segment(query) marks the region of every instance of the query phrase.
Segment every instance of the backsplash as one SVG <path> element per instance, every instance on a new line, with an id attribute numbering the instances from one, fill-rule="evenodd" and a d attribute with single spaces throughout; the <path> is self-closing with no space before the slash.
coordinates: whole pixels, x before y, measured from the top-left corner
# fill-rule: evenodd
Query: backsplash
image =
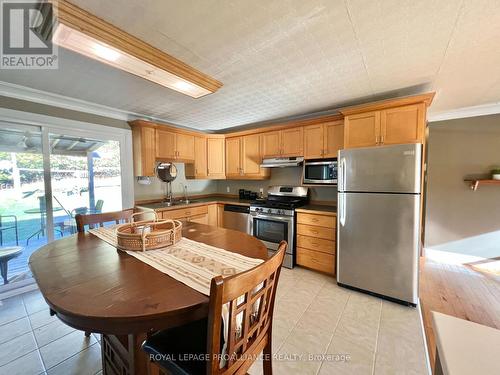
<path id="1" fill-rule="evenodd" d="M 216 181 L 210 180 L 191 180 L 185 178 L 185 169 L 183 163 L 174 163 L 178 171 L 177 178 L 172 183 L 172 188 L 174 197 L 183 197 L 183 187 L 185 184 L 188 188 L 188 195 L 214 194 L 217 193 L 217 185 Z M 141 185 L 135 180 L 134 184 L 135 200 L 156 199 L 165 197 L 165 183 L 155 177 L 151 177 L 151 185 Z"/>
<path id="2" fill-rule="evenodd" d="M 279 185 L 285 185 L 300 186 L 302 177 L 302 167 L 288 167 L 284 168 L 272 168 L 271 173 L 271 178 L 267 180 L 251 181 L 253 180 L 217 180 L 217 192 L 223 194 L 227 194 L 227 186 L 230 190 L 229 194 L 237 195 L 239 189 L 246 189 L 259 193 L 261 187 L 263 189 L 264 195 L 267 195 L 267 190 L 268 186 Z M 316 201 L 337 201 L 337 191 L 336 187 L 315 187 L 310 189 L 310 199 Z"/>
<path id="3" fill-rule="evenodd" d="M 229 194 L 234 195 L 238 194 L 239 189 L 245 189 L 254 191 L 258 193 L 262 187 L 265 196 L 267 193 L 268 186 L 279 185 L 286 185 L 301 186 L 302 167 L 273 168 L 271 172 L 271 178 L 267 180 L 254 181 L 250 180 L 191 180 L 185 178 L 185 173 L 184 164 L 180 163 L 175 163 L 179 173 L 176 179 L 172 184 L 174 197 L 182 197 L 183 192 L 182 186 L 187 184 L 188 190 L 188 195 L 215 194 L 215 193 L 228 194 L 227 186 L 230 190 Z M 135 200 L 155 199 L 164 198 L 165 194 L 165 184 L 156 177 L 151 177 L 151 185 L 141 185 L 136 180 L 134 184 L 135 196 Z M 310 189 L 310 199 L 316 201 L 337 201 L 337 191 L 336 187 L 315 187 Z"/>

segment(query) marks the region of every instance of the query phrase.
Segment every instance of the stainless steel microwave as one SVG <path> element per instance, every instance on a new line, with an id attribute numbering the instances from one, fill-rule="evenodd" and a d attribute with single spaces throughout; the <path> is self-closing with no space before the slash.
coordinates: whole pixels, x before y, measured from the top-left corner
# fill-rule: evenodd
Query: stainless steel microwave
<path id="1" fill-rule="evenodd" d="M 337 159 L 331 160 L 313 160 L 307 161 L 304 163 L 303 184 L 322 184 L 337 185 Z"/>

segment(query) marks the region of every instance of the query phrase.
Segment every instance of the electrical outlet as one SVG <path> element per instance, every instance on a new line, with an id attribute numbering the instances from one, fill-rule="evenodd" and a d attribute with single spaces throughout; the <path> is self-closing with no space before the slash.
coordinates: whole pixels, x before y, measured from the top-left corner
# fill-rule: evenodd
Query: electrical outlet
<path id="1" fill-rule="evenodd" d="M 263 194 L 263 190 L 265 189 L 261 188 L 260 189 L 260 193 Z"/>
<path id="2" fill-rule="evenodd" d="M 228 185 L 226 188 L 227 193 L 230 193 L 230 188 Z"/>

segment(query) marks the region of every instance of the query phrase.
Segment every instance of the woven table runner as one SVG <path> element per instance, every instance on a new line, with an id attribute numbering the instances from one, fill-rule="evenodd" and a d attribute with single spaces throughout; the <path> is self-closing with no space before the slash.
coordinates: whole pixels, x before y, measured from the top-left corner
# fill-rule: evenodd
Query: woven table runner
<path id="1" fill-rule="evenodd" d="M 209 296 L 211 279 L 216 276 L 221 275 L 225 277 L 240 273 L 261 264 L 263 260 L 248 257 L 183 237 L 180 241 L 173 245 L 161 249 L 145 251 L 124 251 L 128 254 L 185 284 L 203 294 Z M 116 247 L 117 241 L 115 226 L 90 229 L 89 233 Z"/>

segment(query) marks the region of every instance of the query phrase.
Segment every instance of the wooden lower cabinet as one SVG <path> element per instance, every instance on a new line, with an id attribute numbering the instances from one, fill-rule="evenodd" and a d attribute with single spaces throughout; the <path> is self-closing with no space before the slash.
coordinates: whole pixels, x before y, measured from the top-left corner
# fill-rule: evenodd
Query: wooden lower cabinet
<path id="1" fill-rule="evenodd" d="M 157 211 L 158 218 L 163 219 L 168 219 L 179 220 L 185 222 L 191 222 L 222 227 L 222 217 L 224 208 L 223 204 L 212 203 L 206 205 L 191 207 L 168 209 L 170 210 Z"/>
<path id="2" fill-rule="evenodd" d="M 309 268 L 334 275 L 336 262 L 336 236 L 335 232 L 336 224 L 336 216 L 329 214 L 322 215 L 318 214 L 297 212 L 297 234 L 296 241 L 297 247 L 296 260 L 297 264 Z"/>
<path id="3" fill-rule="evenodd" d="M 335 231 L 328 227 L 322 227 L 304 224 L 297 224 L 297 233 L 306 236 L 316 237 L 318 238 L 325 239 L 333 241 L 335 240 Z"/>
<path id="4" fill-rule="evenodd" d="M 209 225 L 209 218 L 208 214 L 209 213 L 195 216 L 187 217 L 186 220 L 188 222 L 193 222 L 201 224 Z"/>
<path id="5" fill-rule="evenodd" d="M 302 266 L 323 272 L 331 274 L 335 274 L 335 256 L 331 254 L 328 254 L 304 248 L 297 247 L 297 251 L 296 258 L 297 264 Z"/>
<path id="6" fill-rule="evenodd" d="M 207 206 L 208 214 L 208 223 L 206 224 L 213 226 L 219 226 L 218 221 L 218 204 L 210 204 Z"/>
<path id="7" fill-rule="evenodd" d="M 323 215 L 304 213 L 299 212 L 297 219 L 298 224 L 303 224 L 322 227 L 331 228 L 336 228 L 336 216 Z"/>
<path id="8" fill-rule="evenodd" d="M 162 219 L 170 219 L 183 220 L 187 220 L 191 218 L 198 218 L 203 215 L 208 215 L 208 209 L 207 205 L 203 206 L 200 206 L 184 208 L 162 211 L 162 216 L 161 214 Z"/>
<path id="9" fill-rule="evenodd" d="M 325 253 L 334 254 L 335 252 L 335 241 L 317 238 L 317 237 L 304 236 L 299 234 L 297 237 L 297 247 L 306 248 Z"/>

